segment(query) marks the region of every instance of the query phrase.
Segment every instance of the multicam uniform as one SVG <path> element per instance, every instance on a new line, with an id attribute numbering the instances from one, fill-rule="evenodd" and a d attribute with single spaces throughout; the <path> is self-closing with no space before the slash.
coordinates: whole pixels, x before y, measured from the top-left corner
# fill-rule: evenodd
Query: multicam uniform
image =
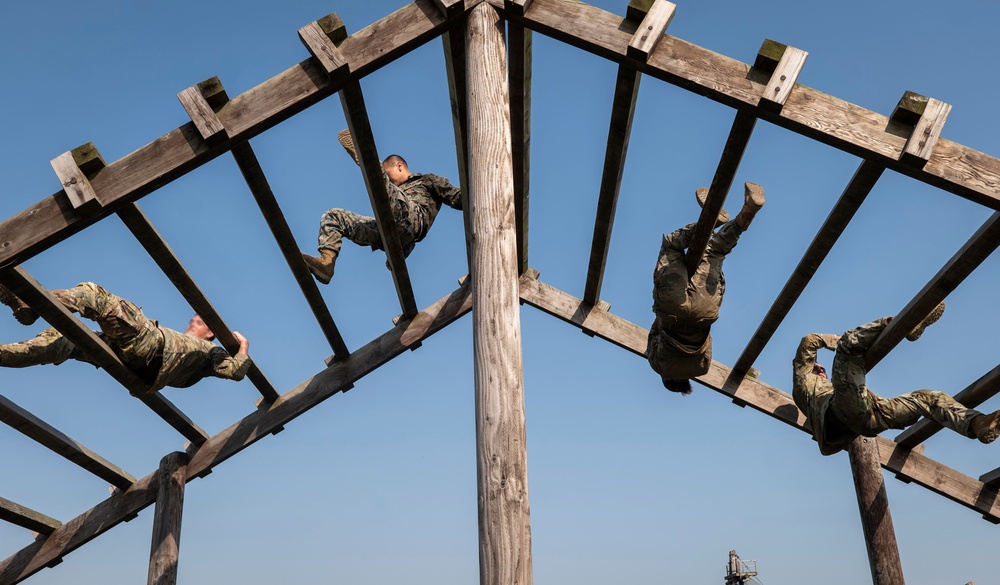
<path id="1" fill-rule="evenodd" d="M 413 174 L 400 186 L 393 184 L 383 172 L 395 222 L 399 229 L 399 235 L 405 256 L 409 255 L 415 244 L 426 236 L 443 203 L 455 209 L 461 209 L 460 190 L 443 177 L 431 174 Z M 321 219 L 318 241 L 318 250 L 329 249 L 339 254 L 343 236 L 359 245 L 370 246 L 374 250 L 383 249 L 375 218 L 360 215 L 344 209 L 334 208 L 324 213 Z"/>
<path id="2" fill-rule="evenodd" d="M 712 235 L 705 254 L 694 275 L 689 278 L 685 258 L 685 251 L 692 239 L 697 223 L 692 223 L 664 237 L 654 273 L 653 308 L 655 319 L 649 331 L 646 355 L 651 366 L 664 380 L 684 380 L 694 378 L 708 372 L 711 362 L 712 341 L 710 334 L 711 325 L 717 320 L 725 289 L 725 280 L 722 267 L 725 256 L 733 249 L 744 230 L 736 221 L 729 221 Z"/>
<path id="3" fill-rule="evenodd" d="M 891 319 L 882 318 L 849 331 L 840 336 L 828 334 L 811 334 L 802 338 L 793 362 L 793 397 L 796 404 L 810 422 L 814 436 L 823 455 L 831 455 L 845 448 L 859 435 L 873 437 L 888 429 L 903 429 L 924 416 L 967 437 L 971 437 L 970 420 L 982 413 L 965 407 L 943 392 L 924 389 L 888 399 L 876 395 L 866 387 L 865 354 Z M 817 350 L 822 347 L 836 350 L 830 380 L 823 378 L 812 372 L 817 359 Z"/>
<path id="4" fill-rule="evenodd" d="M 123 362 L 150 386 L 150 393 L 167 386 L 188 387 L 205 377 L 211 376 L 239 381 L 245 376 L 252 363 L 248 355 L 240 353 L 232 357 L 222 348 L 209 341 L 163 327 L 145 317 L 140 308 L 131 302 L 116 296 L 94 283 L 83 283 L 71 289 L 55 290 L 51 293 L 68 309 L 97 322 L 101 328 L 100 336 L 114 351 Z M 60 364 L 69 359 L 93 363 L 87 356 L 55 329 L 49 328 L 32 339 L 17 343 L 0 345 L 0 367 L 24 367 L 43 364 Z"/>

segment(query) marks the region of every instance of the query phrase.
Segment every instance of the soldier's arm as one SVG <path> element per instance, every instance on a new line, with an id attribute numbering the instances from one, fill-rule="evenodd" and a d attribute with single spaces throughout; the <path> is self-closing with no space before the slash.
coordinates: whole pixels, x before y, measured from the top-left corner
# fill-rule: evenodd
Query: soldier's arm
<path id="1" fill-rule="evenodd" d="M 211 354 L 214 375 L 220 378 L 238 381 L 242 380 L 245 376 L 253 362 L 246 352 L 248 348 L 248 343 L 245 337 L 234 332 L 234 334 L 240 342 L 240 350 L 235 356 L 231 356 L 221 347 L 214 347 Z"/>
<path id="2" fill-rule="evenodd" d="M 813 368 L 817 360 L 817 352 L 819 348 L 825 347 L 832 350 L 836 348 L 836 345 L 839 340 L 839 336 L 830 334 L 809 334 L 802 338 L 793 360 L 793 379 L 803 377 L 808 374 L 812 374 Z"/>
<path id="3" fill-rule="evenodd" d="M 447 205 L 457 210 L 462 210 L 460 188 L 452 185 L 448 179 L 428 173 L 427 177 L 434 197 L 438 199 Z"/>

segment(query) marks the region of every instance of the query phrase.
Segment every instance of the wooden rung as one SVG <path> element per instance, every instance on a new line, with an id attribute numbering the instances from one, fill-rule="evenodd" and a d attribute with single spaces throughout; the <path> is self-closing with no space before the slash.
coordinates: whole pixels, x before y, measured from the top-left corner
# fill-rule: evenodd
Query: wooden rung
<path id="1" fill-rule="evenodd" d="M 769 40 L 764 42 L 758 55 L 758 60 L 762 65 L 762 69 L 769 69 L 774 55 L 780 55 L 771 72 L 770 79 L 757 105 L 772 111 L 779 111 L 785 103 L 793 88 L 808 56 L 806 51 Z"/>
<path id="2" fill-rule="evenodd" d="M 517 16 L 523 16 L 529 8 L 533 0 L 504 0 L 504 5 L 505 9 L 508 13 L 512 13 Z"/>
<path id="3" fill-rule="evenodd" d="M 49 161 L 70 203 L 74 209 L 83 210 L 102 206 L 96 194 L 87 177 L 77 164 L 71 151 L 68 151 Z"/>
<path id="4" fill-rule="evenodd" d="M 627 55 L 631 58 L 645 62 L 656 46 L 674 16 L 676 8 L 675 4 L 666 0 L 656 0 L 645 15 L 627 47 Z"/>
<path id="5" fill-rule="evenodd" d="M 226 129 L 203 94 L 199 84 L 188 88 L 177 94 L 179 100 L 204 140 L 210 144 L 229 137 Z"/>
<path id="6" fill-rule="evenodd" d="M 312 55 L 331 78 L 344 75 L 349 71 L 348 63 L 335 42 L 327 33 L 318 21 L 309 24 L 297 30 L 300 39 Z"/>
<path id="7" fill-rule="evenodd" d="M 450 18 L 455 16 L 464 11 L 465 4 L 464 0 L 434 0 L 435 4 L 443 16 Z"/>
<path id="8" fill-rule="evenodd" d="M 52 533 L 56 528 L 61 527 L 62 523 L 45 515 L 0 497 L 0 520 L 6 521 L 41 534 L 47 535 Z"/>

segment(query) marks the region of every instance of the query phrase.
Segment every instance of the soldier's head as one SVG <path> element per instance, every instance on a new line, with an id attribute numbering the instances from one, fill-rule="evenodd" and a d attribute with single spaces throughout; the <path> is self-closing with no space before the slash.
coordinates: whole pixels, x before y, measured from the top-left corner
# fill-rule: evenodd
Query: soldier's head
<path id="1" fill-rule="evenodd" d="M 383 162 L 383 167 L 390 181 L 395 185 L 399 186 L 409 178 L 411 173 L 405 160 L 399 154 L 390 154 Z"/>
<path id="2" fill-rule="evenodd" d="M 184 333 L 196 337 L 211 341 L 215 339 L 215 335 L 205 323 L 201 317 L 196 314 L 191 319 Z"/>
<path id="3" fill-rule="evenodd" d="M 673 379 L 661 378 L 665 388 L 671 391 L 686 395 L 691 393 L 693 391 L 689 379 Z"/>
<path id="4" fill-rule="evenodd" d="M 818 363 L 815 363 L 813 367 L 812 373 L 820 378 L 827 379 L 827 375 L 825 367 Z"/>

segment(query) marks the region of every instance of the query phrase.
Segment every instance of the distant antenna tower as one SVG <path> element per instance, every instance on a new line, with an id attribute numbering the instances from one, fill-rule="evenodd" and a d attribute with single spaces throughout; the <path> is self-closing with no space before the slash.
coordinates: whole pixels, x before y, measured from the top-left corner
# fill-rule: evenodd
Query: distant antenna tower
<path id="1" fill-rule="evenodd" d="M 760 581 L 756 578 L 757 574 L 756 560 L 741 560 L 734 549 L 729 552 L 729 561 L 727 565 L 727 572 L 725 580 L 725 585 L 762 585 Z"/>

